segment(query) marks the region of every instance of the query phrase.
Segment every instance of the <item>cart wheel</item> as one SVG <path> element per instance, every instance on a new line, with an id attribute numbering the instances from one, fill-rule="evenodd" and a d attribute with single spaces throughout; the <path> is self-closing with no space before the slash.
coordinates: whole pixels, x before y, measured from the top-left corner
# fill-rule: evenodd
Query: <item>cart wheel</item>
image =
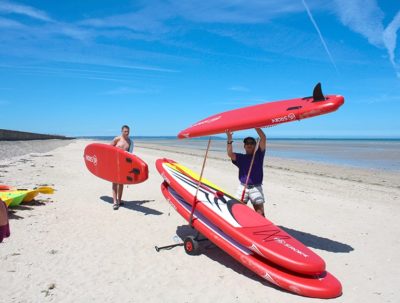
<path id="1" fill-rule="evenodd" d="M 184 248 L 186 253 L 190 255 L 195 255 L 198 253 L 199 249 L 199 245 L 197 241 L 196 241 L 194 236 L 189 236 L 185 238 L 184 243 Z"/>

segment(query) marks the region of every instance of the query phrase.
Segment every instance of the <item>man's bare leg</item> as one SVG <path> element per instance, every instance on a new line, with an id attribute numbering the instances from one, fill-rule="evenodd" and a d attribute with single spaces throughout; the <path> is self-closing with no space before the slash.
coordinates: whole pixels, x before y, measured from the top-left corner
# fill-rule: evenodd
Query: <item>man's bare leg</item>
<path id="1" fill-rule="evenodd" d="M 265 217 L 264 208 L 264 204 L 257 204 L 253 205 L 255 211 Z"/>

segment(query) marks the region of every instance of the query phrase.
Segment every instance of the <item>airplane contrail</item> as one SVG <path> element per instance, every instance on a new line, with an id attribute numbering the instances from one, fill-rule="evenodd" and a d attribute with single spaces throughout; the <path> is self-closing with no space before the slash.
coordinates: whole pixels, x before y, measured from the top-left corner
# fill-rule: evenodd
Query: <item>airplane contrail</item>
<path id="1" fill-rule="evenodd" d="M 318 26 L 312 15 L 310 10 L 308 6 L 305 1 L 306 0 L 302 0 L 302 2 L 306 10 L 308 15 L 316 30 L 320 38 L 321 42 L 322 43 L 329 58 L 337 73 L 339 74 L 337 67 L 329 50 L 326 43 Z"/>

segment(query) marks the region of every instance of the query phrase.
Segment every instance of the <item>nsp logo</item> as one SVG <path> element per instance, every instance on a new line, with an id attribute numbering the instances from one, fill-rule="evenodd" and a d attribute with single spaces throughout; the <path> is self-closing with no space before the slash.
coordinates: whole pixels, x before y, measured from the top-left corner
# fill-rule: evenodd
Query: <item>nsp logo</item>
<path id="1" fill-rule="evenodd" d="M 272 119 L 271 118 L 271 123 L 279 123 L 295 120 L 296 118 L 295 114 L 291 113 L 287 115 L 285 115 L 285 116 Z"/>
<path id="2" fill-rule="evenodd" d="M 85 160 L 92 163 L 96 166 L 97 166 L 97 159 L 96 155 L 91 156 L 87 155 L 85 156 Z"/>

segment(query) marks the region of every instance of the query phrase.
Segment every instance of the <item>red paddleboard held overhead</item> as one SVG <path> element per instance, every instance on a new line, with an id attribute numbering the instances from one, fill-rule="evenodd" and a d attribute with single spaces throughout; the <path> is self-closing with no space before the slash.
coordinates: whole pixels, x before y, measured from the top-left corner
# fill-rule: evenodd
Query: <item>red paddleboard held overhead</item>
<path id="1" fill-rule="evenodd" d="M 85 147 L 84 154 L 84 159 L 87 169 L 96 176 L 111 182 L 121 184 L 137 184 L 146 181 L 148 178 L 148 167 L 145 162 L 135 155 L 111 145 L 98 143 L 92 143 Z"/>
<path id="2" fill-rule="evenodd" d="M 340 95 L 330 95 L 324 96 L 321 89 L 321 84 L 319 83 L 314 87 L 313 96 L 294 99 L 271 102 L 256 105 L 228 111 L 211 116 L 200 121 L 188 128 L 180 132 L 177 136 L 181 139 L 219 134 L 228 131 L 236 131 L 271 126 L 279 124 L 308 118 L 329 113 L 337 110 L 344 102 L 344 97 Z"/>

